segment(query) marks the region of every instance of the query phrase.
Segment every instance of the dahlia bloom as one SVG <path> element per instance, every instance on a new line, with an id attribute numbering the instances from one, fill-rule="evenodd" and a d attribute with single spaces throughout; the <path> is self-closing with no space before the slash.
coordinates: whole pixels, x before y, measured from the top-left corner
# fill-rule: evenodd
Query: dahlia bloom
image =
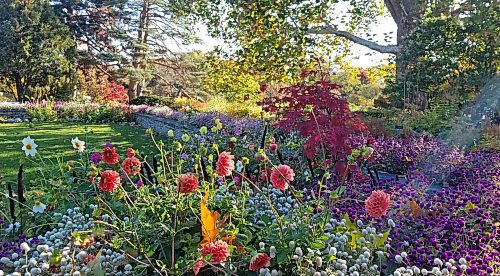
<path id="1" fill-rule="evenodd" d="M 212 242 L 204 246 L 201 251 L 201 255 L 204 257 L 211 255 L 211 257 L 210 261 L 213 262 L 224 262 L 228 258 L 230 254 L 228 246 L 229 245 L 225 242 L 220 240 L 218 241 Z"/>
<path id="2" fill-rule="evenodd" d="M 216 162 L 217 167 L 216 171 L 219 176 L 222 177 L 228 176 L 232 174 L 232 172 L 235 168 L 234 156 L 233 154 L 232 156 L 230 152 L 225 152 L 225 151 L 221 153 L 220 154 L 217 163 Z"/>
<path id="3" fill-rule="evenodd" d="M 135 157 L 131 156 L 133 157 L 127 157 L 127 158 L 123 160 L 121 167 L 124 172 L 128 175 L 132 175 L 132 176 L 137 174 L 140 172 L 141 164 L 140 160 L 139 160 Z"/>
<path id="4" fill-rule="evenodd" d="M 282 190 L 286 190 L 288 187 L 288 182 L 286 181 L 293 181 L 295 175 L 293 171 L 289 166 L 285 165 L 279 165 L 279 166 L 275 168 L 272 172 L 270 177 L 271 181 L 272 184 L 274 188 Z"/>
<path id="5" fill-rule="evenodd" d="M 271 152 L 276 152 L 278 148 L 278 145 L 275 143 L 271 143 L 269 146 L 270 153 Z"/>
<path id="6" fill-rule="evenodd" d="M 105 147 L 102 152 L 102 160 L 109 165 L 116 164 L 119 162 L 118 158 L 118 154 L 116 153 L 116 149 L 113 147 Z"/>
<path id="7" fill-rule="evenodd" d="M 254 271 L 258 271 L 262 268 L 267 267 L 271 259 L 266 253 L 259 253 L 253 257 L 250 262 L 249 269 Z"/>
<path id="8" fill-rule="evenodd" d="M 391 201 L 390 200 L 390 195 L 389 195 L 384 192 L 380 190 L 376 190 L 378 191 L 373 191 L 371 195 L 366 199 L 365 204 L 365 208 L 367 213 L 371 216 L 375 218 L 379 218 L 385 215 L 386 215 L 389 206 Z"/>
<path id="9" fill-rule="evenodd" d="M 104 192 L 111 192 L 120 186 L 120 178 L 119 174 L 115 171 L 111 170 L 107 170 L 101 173 L 101 178 L 99 182 L 99 188 Z"/>
<path id="10" fill-rule="evenodd" d="M 265 153 L 257 152 L 256 154 L 255 152 L 254 159 L 255 160 L 261 162 L 265 161 L 267 158 L 266 154 Z"/>
<path id="11" fill-rule="evenodd" d="M 135 156 L 135 152 L 133 148 L 128 148 L 127 151 L 127 157 L 133 157 Z"/>
<path id="12" fill-rule="evenodd" d="M 204 265 L 204 264 L 203 260 L 197 260 L 193 268 L 194 275 L 198 275 L 199 272 Z"/>
<path id="13" fill-rule="evenodd" d="M 96 164 L 97 164 L 102 161 L 102 157 L 100 153 L 96 152 L 93 152 L 90 156 L 90 161 Z"/>
<path id="14" fill-rule="evenodd" d="M 192 174 L 180 174 L 178 178 L 178 184 L 179 192 L 182 193 L 190 193 L 194 192 L 197 188 L 199 183 L 198 184 L 198 180 L 196 176 Z"/>

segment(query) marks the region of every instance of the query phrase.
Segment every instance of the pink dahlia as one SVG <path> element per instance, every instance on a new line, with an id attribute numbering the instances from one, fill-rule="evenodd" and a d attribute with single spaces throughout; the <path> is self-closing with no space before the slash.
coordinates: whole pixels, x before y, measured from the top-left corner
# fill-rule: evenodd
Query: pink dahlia
<path id="1" fill-rule="evenodd" d="M 118 173 L 118 172 L 111 170 L 107 170 L 101 173 L 101 178 L 99 184 L 99 188 L 104 192 L 111 192 L 120 186 L 120 177 Z"/>
<path id="2" fill-rule="evenodd" d="M 232 174 L 232 172 L 235 168 L 234 157 L 230 152 L 225 152 L 225 151 L 221 153 L 220 154 L 217 163 L 216 162 L 217 167 L 216 171 L 219 176 L 222 177 L 228 176 Z"/>
<path id="3" fill-rule="evenodd" d="M 275 168 L 272 172 L 270 177 L 271 181 L 272 184 L 274 188 L 282 190 L 286 190 L 288 187 L 288 181 L 293 181 L 295 175 L 293 171 L 289 166 L 285 165 L 279 165 L 279 166 Z"/>
<path id="4" fill-rule="evenodd" d="M 227 243 L 221 240 L 213 242 L 212 242 L 204 246 L 201 251 L 201 255 L 204 257 L 211 255 L 211 257 L 210 261 L 213 262 L 224 262 L 228 258 L 230 254 L 229 250 L 228 245 Z"/>
<path id="5" fill-rule="evenodd" d="M 253 257 L 250 262 L 249 269 L 254 271 L 258 271 L 262 268 L 267 267 L 271 259 L 266 253 L 259 253 Z"/>
<path id="6" fill-rule="evenodd" d="M 135 152 L 133 148 L 128 148 L 127 151 L 127 156 L 129 157 L 133 157 L 135 156 Z"/>
<path id="7" fill-rule="evenodd" d="M 271 143 L 270 145 L 269 143 L 269 148 L 270 152 L 276 152 L 278 149 L 278 145 L 275 143 Z"/>
<path id="8" fill-rule="evenodd" d="M 375 218 L 379 218 L 385 215 L 386 215 L 389 206 L 391 201 L 390 200 L 390 195 L 389 195 L 382 191 L 378 190 L 377 191 L 373 191 L 371 195 L 366 199 L 365 204 L 365 208 L 367 213 L 371 216 Z"/>
<path id="9" fill-rule="evenodd" d="M 131 176 L 138 174 L 140 172 L 141 164 L 140 160 L 139 160 L 135 157 L 131 156 L 133 157 L 128 157 L 123 161 L 121 166 L 123 171 L 128 175 Z"/>
<path id="10" fill-rule="evenodd" d="M 180 174 L 178 178 L 178 182 L 179 192 L 182 193 L 191 193 L 195 191 L 199 185 L 198 180 L 196 176 L 192 174 Z"/>
<path id="11" fill-rule="evenodd" d="M 118 158 L 118 154 L 116 153 L 116 149 L 113 147 L 104 147 L 102 153 L 102 160 L 109 165 L 116 164 L 119 162 Z"/>

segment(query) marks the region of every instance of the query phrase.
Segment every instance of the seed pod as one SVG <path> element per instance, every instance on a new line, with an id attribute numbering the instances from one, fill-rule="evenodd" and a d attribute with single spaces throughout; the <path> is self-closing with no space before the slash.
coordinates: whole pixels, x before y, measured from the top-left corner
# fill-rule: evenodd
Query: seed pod
<path id="1" fill-rule="evenodd" d="M 19 203 L 18 204 L 20 208 L 23 208 L 25 200 L 24 193 L 23 171 L 23 164 L 21 164 L 19 168 L 17 180 L 18 195 L 18 199 Z"/>
<path id="2" fill-rule="evenodd" d="M 7 183 L 7 184 L 9 199 L 9 205 L 10 215 L 13 220 L 15 220 L 15 202 L 13 198 L 13 193 L 12 186 L 10 182 Z"/>

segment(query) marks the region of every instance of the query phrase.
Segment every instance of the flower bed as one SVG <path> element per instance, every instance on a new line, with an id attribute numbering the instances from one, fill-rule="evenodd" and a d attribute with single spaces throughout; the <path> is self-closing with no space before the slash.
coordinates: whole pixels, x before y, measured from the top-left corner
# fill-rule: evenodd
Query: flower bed
<path id="1" fill-rule="evenodd" d="M 199 134 L 177 136 L 169 132 L 165 140 L 154 140 L 159 154 L 147 156 L 135 150 L 118 148 L 108 141 L 104 146 L 89 145 L 76 137 L 69 146 L 75 149 L 75 158 L 65 163 L 47 160 L 36 151 L 44 144 L 31 139 L 23 139 L 24 162 L 37 162 L 41 177 L 33 181 L 25 192 L 20 181 L 17 196 L 9 192 L 10 203 L 2 217 L 0 235 L 3 241 L 0 256 L 0 270 L 4 273 L 24 272 L 81 275 L 108 273 L 115 275 L 158 274 L 220 274 L 224 273 L 274 275 L 402 275 L 406 273 L 437 275 L 474 275 L 491 274 L 499 268 L 498 217 L 499 211 L 498 168 L 500 160 L 498 152 L 460 152 L 460 161 L 450 158 L 436 162 L 435 171 L 446 171 L 449 187 L 434 195 L 426 191 L 435 177 L 414 167 L 406 168 L 409 178 L 405 181 L 386 179 L 378 182 L 354 169 L 348 178 L 326 172 L 312 177 L 301 159 L 281 157 L 292 141 L 273 141 L 271 132 L 265 140 L 253 135 L 234 137 L 235 130 L 226 131 L 220 119 L 199 129 Z M 351 155 L 351 166 L 360 166 L 358 153 L 372 163 L 378 158 L 364 149 L 355 149 Z M 402 148 L 388 146 L 377 148 L 382 140 L 373 143 L 374 152 L 395 152 Z M 423 166 L 432 163 L 420 150 L 412 156 Z M 393 154 L 383 161 L 397 163 L 401 155 Z M 454 149 L 449 156 L 455 156 L 459 152 Z M 321 172 L 319 162 L 314 171 Z M 389 140 L 388 145 L 398 144 Z"/>

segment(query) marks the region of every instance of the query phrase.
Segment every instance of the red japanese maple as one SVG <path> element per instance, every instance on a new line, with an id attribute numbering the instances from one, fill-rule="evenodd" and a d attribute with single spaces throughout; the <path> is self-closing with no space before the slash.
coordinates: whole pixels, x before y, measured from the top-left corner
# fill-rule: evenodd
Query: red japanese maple
<path id="1" fill-rule="evenodd" d="M 128 102 L 129 98 L 127 92 L 123 86 L 113 82 L 109 83 L 104 87 L 103 92 L 103 101 L 106 103 L 120 103 L 125 104 Z"/>
<path id="2" fill-rule="evenodd" d="M 277 96 L 269 98 L 264 101 L 264 109 L 269 112 L 278 114 L 281 119 L 276 125 L 287 131 L 298 131 L 305 140 L 304 149 L 307 157 L 311 159 L 318 154 L 323 155 L 325 161 L 331 164 L 342 161 L 351 153 L 352 147 L 351 139 L 366 130 L 366 126 L 358 120 L 357 116 L 350 111 L 348 104 L 336 91 L 341 86 L 330 81 L 327 75 L 315 70 L 304 70 L 301 75 L 303 82 L 287 87 L 281 88 Z"/>

